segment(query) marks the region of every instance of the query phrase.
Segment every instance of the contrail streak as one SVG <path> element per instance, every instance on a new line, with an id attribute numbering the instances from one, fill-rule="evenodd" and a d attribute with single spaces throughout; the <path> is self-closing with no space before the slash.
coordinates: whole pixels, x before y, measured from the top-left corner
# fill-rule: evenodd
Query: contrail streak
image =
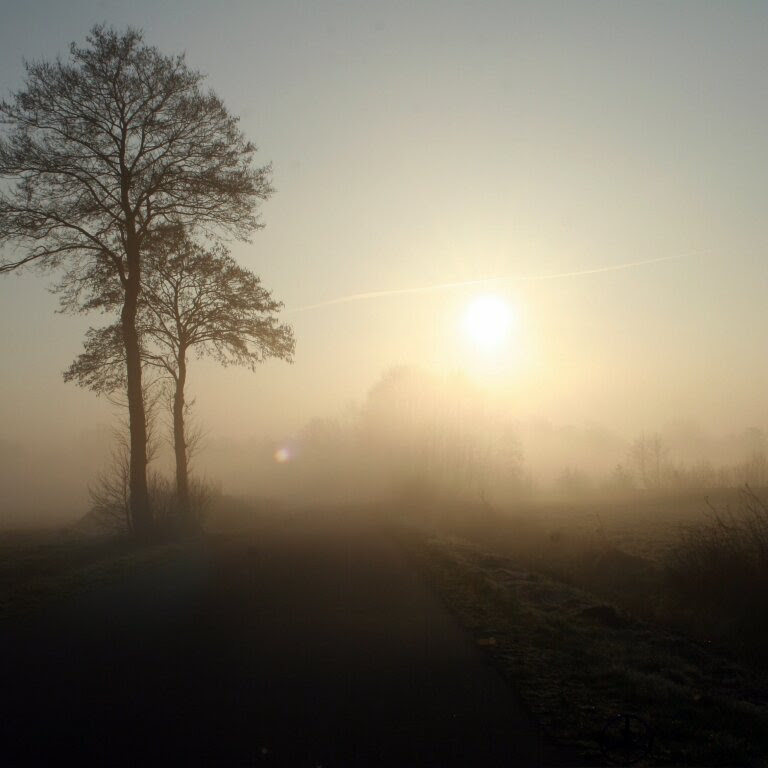
<path id="1" fill-rule="evenodd" d="M 299 313 L 321 308 L 389 296 L 433 292 L 468 286 L 504 281 L 541 281 L 597 274 L 622 270 L 683 258 L 683 255 L 672 255 L 656 258 L 605 266 L 582 270 L 565 272 L 534 275 L 505 275 L 465 281 L 444 283 L 426 286 L 364 292 L 348 295 L 285 311 L 286 314 Z"/>

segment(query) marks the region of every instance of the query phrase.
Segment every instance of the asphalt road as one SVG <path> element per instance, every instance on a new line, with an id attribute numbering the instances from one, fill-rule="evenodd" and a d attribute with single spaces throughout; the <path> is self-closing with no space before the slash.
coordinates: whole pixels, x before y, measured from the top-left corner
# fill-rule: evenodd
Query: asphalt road
<path id="1" fill-rule="evenodd" d="M 5 624 L 0 639 L 2 686 L 0 744 L 3 765 L 94 764 L 98 765 L 369 766 L 530 766 L 562 764 L 562 758 L 543 744 L 518 700 L 410 565 L 395 541 L 379 525 L 300 520 L 266 530 L 214 536 L 175 559 L 66 600 L 32 619 Z"/>

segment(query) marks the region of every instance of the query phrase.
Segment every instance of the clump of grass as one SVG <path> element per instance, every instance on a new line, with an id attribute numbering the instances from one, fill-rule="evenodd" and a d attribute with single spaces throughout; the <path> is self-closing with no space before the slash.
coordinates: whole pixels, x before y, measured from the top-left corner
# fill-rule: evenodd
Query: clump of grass
<path id="1" fill-rule="evenodd" d="M 680 617 L 699 634 L 737 647 L 752 654 L 764 663 L 768 663 L 768 651 L 765 647 L 765 638 L 768 631 L 768 505 L 747 486 L 742 490 L 736 507 L 720 509 L 710 506 L 710 518 L 707 523 L 683 530 L 678 543 L 669 551 L 665 568 L 666 590 L 671 602 L 670 613 Z"/>

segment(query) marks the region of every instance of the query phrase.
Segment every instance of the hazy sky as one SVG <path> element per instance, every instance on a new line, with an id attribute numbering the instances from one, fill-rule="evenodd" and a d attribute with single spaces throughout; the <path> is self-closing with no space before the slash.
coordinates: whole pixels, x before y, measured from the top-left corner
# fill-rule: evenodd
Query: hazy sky
<path id="1" fill-rule="evenodd" d="M 232 250 L 284 303 L 297 337 L 296 364 L 268 363 L 256 374 L 193 362 L 190 375 L 199 415 L 214 436 L 287 434 L 315 414 L 332 415 L 363 396 L 382 371 L 392 364 L 419 364 L 434 372 L 465 370 L 519 417 L 578 423 L 597 419 L 623 432 L 656 427 L 669 419 L 692 418 L 717 431 L 768 425 L 766 205 L 768 198 L 768 4 L 761 2 L 413 2 L 227 2 L 5 1 L 0 30 L 0 93 L 22 86 L 22 59 L 62 54 L 96 22 L 143 27 L 147 41 L 169 54 L 185 50 L 189 64 L 202 70 L 259 147 L 259 161 L 273 163 L 276 194 L 263 208 L 264 231 Z M 80 349 L 83 330 L 100 319 L 55 316 L 56 299 L 45 290 L 51 278 L 29 273 L 0 280 L 1 422 L 4 439 L 68 435 L 109 421 L 109 407 L 61 379 L 61 372 Z M 460 332 L 461 313 L 473 296 L 493 292 L 509 302 L 516 322 L 508 342 L 492 354 L 474 348 Z M 289 313 L 299 308 L 354 294 L 474 280 L 507 275 L 510 280 L 421 293 L 405 293 Z M 568 273 L 667 257 L 680 257 L 620 270 L 548 279 L 511 279 Z"/>

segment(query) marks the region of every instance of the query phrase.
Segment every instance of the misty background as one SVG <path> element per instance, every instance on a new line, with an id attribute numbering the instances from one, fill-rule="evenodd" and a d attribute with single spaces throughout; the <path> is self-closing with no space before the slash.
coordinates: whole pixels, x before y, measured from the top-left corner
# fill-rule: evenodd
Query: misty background
<path id="1" fill-rule="evenodd" d="M 768 364 L 760 339 L 766 326 L 765 193 L 768 110 L 766 91 L 768 8 L 762 3 L 391 3 L 230 2 L 224 8 L 186 2 L 182 25 L 176 3 L 32 2 L 6 9 L 0 36 L 0 89 L 4 95 L 22 86 L 23 59 L 50 58 L 99 22 L 143 27 L 147 42 L 169 52 L 185 50 L 259 146 L 259 162 L 273 162 L 276 194 L 261 210 L 266 227 L 248 244 L 233 244 L 232 253 L 286 304 L 281 318 L 294 326 L 297 344 L 294 366 L 267 361 L 255 374 L 192 359 L 189 384 L 196 422 L 208 435 L 192 467 L 227 492 L 291 502 L 373 499 L 440 489 L 497 502 L 523 494 L 659 487 L 667 488 L 742 481 L 759 475 L 765 443 Z M 0 523 L 13 524 L 72 520 L 88 509 L 88 484 L 108 459 L 116 413 L 110 402 L 61 381 L 93 318 L 58 315 L 49 276 L 11 275 L 0 281 L 0 394 Z M 505 346 L 491 353 L 470 344 L 461 332 L 461 314 L 473 296 L 490 291 L 510 303 L 515 321 Z M 486 284 L 385 296 L 301 310 L 339 297 L 501 277 Z M 585 275 L 552 276 L 669 257 L 665 261 Z"/>

